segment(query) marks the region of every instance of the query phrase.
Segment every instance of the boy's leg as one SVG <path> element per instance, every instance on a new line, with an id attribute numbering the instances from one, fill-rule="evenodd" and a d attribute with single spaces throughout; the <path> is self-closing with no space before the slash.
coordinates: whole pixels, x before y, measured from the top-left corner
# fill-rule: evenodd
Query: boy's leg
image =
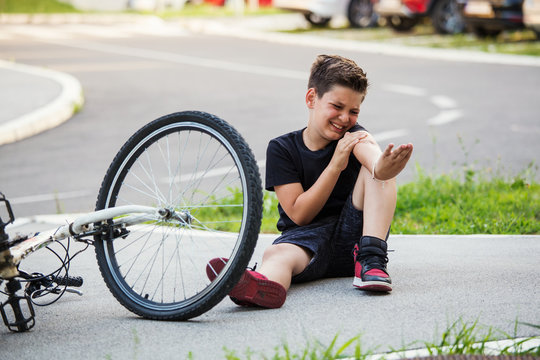
<path id="1" fill-rule="evenodd" d="M 289 243 L 280 243 L 272 245 L 265 250 L 263 257 L 262 264 L 259 269 L 259 272 L 266 276 L 269 279 L 277 282 L 282 285 L 285 289 L 289 289 L 292 280 L 292 276 L 300 274 L 309 264 L 313 255 L 312 255 L 310 251 L 300 246 Z"/>
<path id="2" fill-rule="evenodd" d="M 391 291 L 391 280 L 386 269 L 387 260 L 387 245 L 385 240 L 389 230 L 395 210 L 397 194 L 395 178 L 382 182 L 375 180 L 366 168 L 362 167 L 353 192 L 352 201 L 355 208 L 363 211 L 364 220 L 362 237 L 357 243 L 354 250 L 355 260 L 355 276 L 353 284 L 363 290 Z"/>
<path id="3" fill-rule="evenodd" d="M 286 289 L 278 283 L 270 280 L 260 273 L 253 270 L 246 270 L 238 282 L 228 294 L 233 302 L 241 306 L 258 306 L 266 308 L 278 308 L 282 306 L 286 298 Z M 206 268 L 206 272 L 209 279 L 213 281 L 223 269 L 229 259 L 223 258 L 214 258 L 209 261 Z"/>
<path id="4" fill-rule="evenodd" d="M 396 182 L 394 178 L 383 182 L 373 179 L 367 168 L 362 167 L 353 191 L 352 200 L 353 205 L 356 209 L 364 212 L 363 231 L 363 235 L 385 239 L 391 224 L 396 206 L 397 194 Z"/>
<path id="5" fill-rule="evenodd" d="M 258 271 L 250 270 L 246 270 L 240 280 L 231 291 L 229 295 L 232 301 L 241 306 L 259 306 L 269 308 L 278 308 L 282 306 L 286 298 L 286 292 L 290 285 L 292 276 L 296 275 L 304 270 L 311 260 L 311 256 L 310 252 L 297 245 L 287 243 L 273 244 L 266 250 L 263 256 L 263 263 Z M 209 261 L 206 270 L 208 278 L 213 281 L 225 266 L 227 259 L 223 258 L 216 258 Z"/>

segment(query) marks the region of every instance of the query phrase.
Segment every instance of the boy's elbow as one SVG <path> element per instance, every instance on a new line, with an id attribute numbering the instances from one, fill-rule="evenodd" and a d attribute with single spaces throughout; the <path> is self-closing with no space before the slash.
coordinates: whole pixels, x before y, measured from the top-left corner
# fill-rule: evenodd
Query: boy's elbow
<path id="1" fill-rule="evenodd" d="M 292 219 L 294 223 L 298 226 L 304 226 L 309 224 L 309 222 L 307 221 L 300 221 Z"/>
<path id="2" fill-rule="evenodd" d="M 306 216 L 293 216 L 289 218 L 298 226 L 304 226 L 310 224 L 312 220 L 313 219 Z"/>

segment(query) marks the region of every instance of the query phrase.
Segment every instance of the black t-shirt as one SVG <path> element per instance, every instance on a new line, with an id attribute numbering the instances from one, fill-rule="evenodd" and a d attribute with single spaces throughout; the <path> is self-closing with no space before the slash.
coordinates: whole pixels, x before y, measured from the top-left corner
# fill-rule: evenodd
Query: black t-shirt
<path id="1" fill-rule="evenodd" d="M 333 141 L 326 148 L 316 151 L 311 151 L 305 146 L 302 136 L 303 129 L 280 136 L 270 141 L 267 149 L 266 166 L 266 190 L 273 191 L 275 186 L 293 183 L 300 183 L 306 192 L 317 180 L 329 163 L 334 153 L 338 141 Z M 326 217 L 339 214 L 354 187 L 361 165 L 351 152 L 347 168 L 341 174 L 327 202 L 313 221 Z M 277 226 L 278 230 L 283 231 L 297 226 L 287 215 L 279 203 L 278 208 L 280 216 Z M 349 132 L 364 130 L 360 125 L 355 125 Z"/>

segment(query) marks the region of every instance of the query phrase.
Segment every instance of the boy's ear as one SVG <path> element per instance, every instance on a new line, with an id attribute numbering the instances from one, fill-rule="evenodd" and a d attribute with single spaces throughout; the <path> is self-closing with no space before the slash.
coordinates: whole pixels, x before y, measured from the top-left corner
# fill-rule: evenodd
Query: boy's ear
<path id="1" fill-rule="evenodd" d="M 315 103 L 315 99 L 317 95 L 316 92 L 317 91 L 313 88 L 309 88 L 306 94 L 306 104 L 309 109 L 313 109 Z"/>

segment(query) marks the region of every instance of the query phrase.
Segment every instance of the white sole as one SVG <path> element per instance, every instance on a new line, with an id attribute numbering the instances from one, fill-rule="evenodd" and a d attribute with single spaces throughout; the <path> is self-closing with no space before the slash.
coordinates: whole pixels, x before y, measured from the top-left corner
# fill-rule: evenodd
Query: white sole
<path id="1" fill-rule="evenodd" d="M 353 281 L 353 286 L 363 290 L 382 291 L 391 291 L 392 289 L 392 285 L 386 282 L 380 281 L 362 281 L 362 279 L 357 277 L 355 277 Z"/>

